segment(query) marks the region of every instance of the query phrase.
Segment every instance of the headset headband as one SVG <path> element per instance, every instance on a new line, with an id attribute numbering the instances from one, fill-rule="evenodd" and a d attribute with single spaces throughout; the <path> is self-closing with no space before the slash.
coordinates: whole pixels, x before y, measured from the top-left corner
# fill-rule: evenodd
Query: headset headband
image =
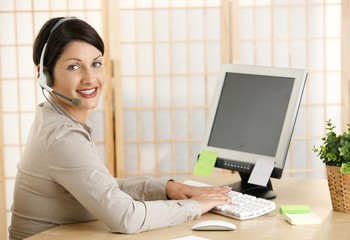
<path id="1" fill-rule="evenodd" d="M 44 57 L 46 52 L 46 48 L 52 34 L 54 30 L 58 28 L 61 24 L 69 20 L 75 19 L 77 18 L 71 17 L 65 17 L 56 22 L 52 29 L 51 29 L 49 37 L 47 39 L 46 43 L 45 43 L 41 53 L 39 65 L 39 76 L 38 81 L 40 85 L 41 86 L 47 90 L 47 91 L 52 92 L 52 91 L 51 87 L 48 86 L 46 82 L 46 78 L 44 81 Z"/>

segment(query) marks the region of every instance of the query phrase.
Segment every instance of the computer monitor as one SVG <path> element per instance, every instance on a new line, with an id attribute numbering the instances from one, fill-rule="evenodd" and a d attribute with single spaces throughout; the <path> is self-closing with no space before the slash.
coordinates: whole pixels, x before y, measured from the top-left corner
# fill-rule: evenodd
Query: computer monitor
<path id="1" fill-rule="evenodd" d="M 273 160 L 274 166 L 270 177 L 281 178 L 285 163 L 305 84 L 307 76 L 307 71 L 300 69 L 282 68 L 229 64 L 222 67 L 217 83 L 207 121 L 207 127 L 202 146 L 202 150 L 218 153 L 215 167 L 239 172 L 241 181 L 231 185 L 233 190 L 268 199 L 276 197 L 270 179 L 266 187 L 248 183 L 248 180 L 257 160 L 262 159 Z"/>

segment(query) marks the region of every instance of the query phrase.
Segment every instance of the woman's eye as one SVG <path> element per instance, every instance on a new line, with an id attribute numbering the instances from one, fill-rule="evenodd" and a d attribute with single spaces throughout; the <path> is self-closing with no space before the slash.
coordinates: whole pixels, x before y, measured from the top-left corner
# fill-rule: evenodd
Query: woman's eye
<path id="1" fill-rule="evenodd" d="M 94 67 L 98 67 L 102 66 L 102 63 L 100 62 L 94 62 L 93 65 Z"/>
<path id="2" fill-rule="evenodd" d="M 80 67 L 77 65 L 71 65 L 67 68 L 70 70 L 76 70 Z"/>

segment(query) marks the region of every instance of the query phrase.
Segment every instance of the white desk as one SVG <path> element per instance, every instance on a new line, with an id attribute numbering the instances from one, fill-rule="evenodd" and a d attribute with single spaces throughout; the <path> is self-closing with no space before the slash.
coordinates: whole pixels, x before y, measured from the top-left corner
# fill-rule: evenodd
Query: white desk
<path id="1" fill-rule="evenodd" d="M 323 240 L 333 240 L 350 239 L 350 214 L 334 212 L 332 210 L 328 187 L 326 180 L 299 179 L 272 179 L 273 188 L 277 195 L 275 201 L 279 211 L 279 205 L 284 204 L 308 204 L 314 212 L 322 218 L 322 224 L 314 225 L 293 226 L 286 222 L 278 211 L 272 215 L 264 216 L 249 220 L 241 221 L 236 220 L 210 213 L 203 215 L 200 219 L 174 227 L 156 230 L 133 235 L 117 234 L 111 233 L 109 229 L 102 223 L 98 221 L 93 222 L 60 226 L 28 238 L 28 239 L 33 240 L 80 239 L 89 240 L 95 240 L 99 239 L 110 240 L 139 239 L 145 240 L 168 239 L 172 239 L 189 236 L 193 235 L 214 240 L 219 239 L 268 239 L 299 240 L 303 239 L 308 240 L 312 239 Z M 191 226 L 197 222 L 210 219 L 220 219 L 232 222 L 238 227 L 235 231 L 212 232 L 200 232 L 191 230 Z M 191 179 L 214 185 L 221 185 L 236 182 L 239 177 L 235 174 L 214 173 L 212 177 L 208 178 L 200 177 L 192 177 Z"/>

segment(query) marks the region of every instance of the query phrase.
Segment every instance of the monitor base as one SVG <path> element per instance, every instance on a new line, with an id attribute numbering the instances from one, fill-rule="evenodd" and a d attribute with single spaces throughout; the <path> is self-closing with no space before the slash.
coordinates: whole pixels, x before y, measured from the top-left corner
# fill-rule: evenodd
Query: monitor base
<path id="1" fill-rule="evenodd" d="M 242 180 L 238 182 L 229 185 L 232 189 L 232 190 L 246 194 L 252 195 L 261 198 L 268 199 L 272 199 L 276 198 L 276 194 L 273 190 L 271 180 L 269 179 L 267 186 L 262 186 L 248 183 L 249 175 L 250 174 L 239 173 L 241 177 Z"/>

